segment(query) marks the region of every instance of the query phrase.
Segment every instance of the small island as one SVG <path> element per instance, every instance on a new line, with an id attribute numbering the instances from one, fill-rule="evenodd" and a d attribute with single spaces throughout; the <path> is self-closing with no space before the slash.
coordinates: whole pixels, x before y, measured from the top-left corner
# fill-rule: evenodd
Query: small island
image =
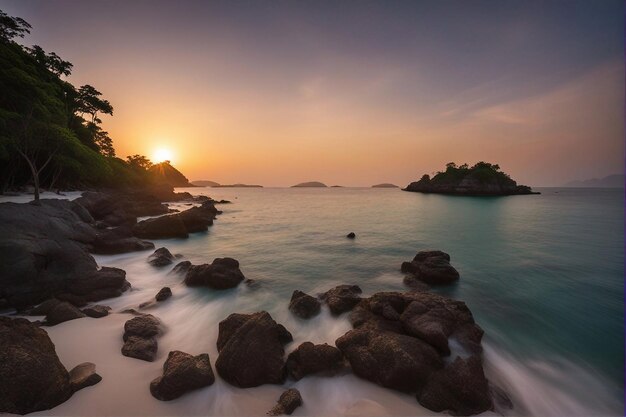
<path id="1" fill-rule="evenodd" d="M 382 183 L 380 184 L 372 185 L 371 188 L 400 188 L 397 185 L 389 183 Z"/>
<path id="2" fill-rule="evenodd" d="M 453 162 L 446 164 L 446 169 L 437 173 L 432 179 L 428 174 L 423 175 L 419 181 L 410 183 L 403 191 L 472 196 L 495 196 L 518 195 L 541 194 L 533 191 L 529 186 L 519 185 L 507 174 L 501 171 L 499 165 L 480 161 L 472 166 L 465 164 L 458 166 Z"/>
<path id="3" fill-rule="evenodd" d="M 191 181 L 190 183 L 195 186 L 202 187 L 212 187 L 219 186 L 220 184 L 216 182 L 207 180 L 198 180 L 194 181 Z"/>
<path id="4" fill-rule="evenodd" d="M 297 184 L 292 186 L 292 188 L 327 188 L 326 184 L 319 182 L 314 181 L 310 182 L 306 182 Z"/>
<path id="5" fill-rule="evenodd" d="M 221 185 L 219 184 L 211 186 L 213 188 L 263 188 L 263 186 L 261 185 L 253 185 L 238 183 L 234 184 L 229 184 Z"/>

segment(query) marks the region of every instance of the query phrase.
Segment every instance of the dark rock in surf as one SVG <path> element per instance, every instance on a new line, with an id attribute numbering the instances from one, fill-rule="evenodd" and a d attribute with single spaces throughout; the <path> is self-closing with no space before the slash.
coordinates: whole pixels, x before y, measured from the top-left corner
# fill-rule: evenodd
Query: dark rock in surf
<path id="1" fill-rule="evenodd" d="M 295 290 L 292 295 L 291 300 L 289 306 L 289 310 L 294 314 L 299 317 L 304 319 L 308 319 L 315 316 L 319 314 L 321 310 L 321 304 L 318 299 L 298 290 Z"/>
<path id="2" fill-rule="evenodd" d="M 156 301 L 160 302 L 164 301 L 172 296 L 172 292 L 170 288 L 168 287 L 163 287 L 157 294 L 155 297 Z"/>
<path id="3" fill-rule="evenodd" d="M 108 306 L 99 305 L 95 305 L 82 309 L 82 312 L 89 317 L 95 318 L 99 318 L 107 316 L 111 310 L 112 309 Z"/>
<path id="4" fill-rule="evenodd" d="M 192 265 L 190 261 L 182 261 L 177 264 L 174 267 L 171 272 L 174 273 L 178 273 L 183 274 L 187 272 Z"/>
<path id="5" fill-rule="evenodd" d="M 220 290 L 225 289 L 233 288 L 239 285 L 245 278 L 239 267 L 239 262 L 231 258 L 216 258 L 211 264 L 191 265 L 187 271 L 184 282 L 188 286 L 193 287 L 202 286 Z"/>
<path id="6" fill-rule="evenodd" d="M 50 310 L 46 316 L 46 325 L 53 326 L 67 321 L 85 317 L 87 316 L 77 308 L 71 304 L 67 302 L 60 302 Z"/>
<path id="7" fill-rule="evenodd" d="M 178 215 L 173 214 L 144 220 L 136 224 L 133 229 L 133 234 L 139 238 L 150 239 L 181 238 L 188 238 L 188 231 Z"/>
<path id="8" fill-rule="evenodd" d="M 76 366 L 71 370 L 69 372 L 70 383 L 72 387 L 73 391 L 77 391 L 86 387 L 92 386 L 100 382 L 103 378 L 98 374 L 96 372 L 96 365 L 90 362 L 86 362 Z"/>
<path id="9" fill-rule="evenodd" d="M 232 314 L 220 323 L 217 344 L 219 355 L 215 364 L 218 374 L 225 380 L 235 386 L 243 388 L 258 386 L 264 384 L 280 384 L 284 382 L 286 375 L 284 352 L 284 345 L 293 340 L 291 334 L 281 325 L 276 323 L 266 311 L 250 314 Z"/>
<path id="10" fill-rule="evenodd" d="M 296 388 L 291 388 L 282 393 L 277 403 L 267 414 L 271 416 L 287 415 L 291 415 L 295 410 L 297 408 L 303 404 L 302 398 L 300 393 Z"/>
<path id="11" fill-rule="evenodd" d="M 51 298 L 38 305 L 30 310 L 29 313 L 30 316 L 46 315 L 55 307 L 62 302 L 55 298 Z"/>
<path id="12" fill-rule="evenodd" d="M 158 344 L 156 338 L 161 332 L 161 325 L 159 320 L 155 317 L 149 314 L 142 314 L 127 321 L 124 326 L 124 332 L 123 336 L 124 344 L 121 351 L 123 355 L 147 361 L 154 361 L 158 348 Z"/>
<path id="13" fill-rule="evenodd" d="M 166 266 L 167 265 L 172 264 L 175 258 L 166 247 L 162 247 L 155 250 L 153 254 L 148 257 L 148 263 L 153 266 L 158 267 Z"/>
<path id="14" fill-rule="evenodd" d="M 338 315 L 351 310 L 355 306 L 359 303 L 361 299 L 360 295 L 363 291 L 356 285 L 340 285 L 320 295 L 320 297 L 328 306 L 333 315 Z"/>
<path id="15" fill-rule="evenodd" d="M 315 345 L 311 342 L 304 342 L 295 350 L 288 355 L 286 364 L 289 376 L 296 380 L 300 379 L 307 375 L 318 374 L 333 375 L 344 367 L 344 360 L 341 351 L 335 347 L 327 344 L 323 344 Z"/>
<path id="16" fill-rule="evenodd" d="M 131 336 L 136 336 L 146 338 L 157 336 L 161 331 L 161 323 L 157 318 L 149 314 L 143 314 L 126 321 L 124 328 L 124 332 L 123 339 L 126 340 Z"/>
<path id="17" fill-rule="evenodd" d="M 346 235 L 346 238 L 351 239 L 355 239 L 356 237 L 355 233 L 353 232 L 351 232 Z"/>
<path id="18" fill-rule="evenodd" d="M 169 401 L 177 398 L 190 391 L 214 384 L 215 379 L 210 362 L 209 355 L 206 353 L 195 356 L 179 351 L 171 351 L 168 355 L 163 367 L 163 375 L 153 380 L 150 385 L 150 392 L 156 398 L 162 401 Z"/>
<path id="19" fill-rule="evenodd" d="M 431 285 L 445 285 L 456 281 L 460 278 L 458 271 L 450 265 L 450 257 L 447 253 L 436 250 L 431 251 L 424 251 L 418 252 L 412 261 L 402 263 L 401 268 L 402 272 L 409 274 L 413 277 Z M 405 281 L 409 285 L 411 280 Z"/>
<path id="20" fill-rule="evenodd" d="M 132 236 L 132 225 L 126 225 L 113 228 L 102 229 L 97 231 L 96 237 L 91 246 L 91 252 L 98 254 L 115 254 L 146 250 L 154 248 L 154 244 L 148 241 L 142 240 L 136 237 Z"/>

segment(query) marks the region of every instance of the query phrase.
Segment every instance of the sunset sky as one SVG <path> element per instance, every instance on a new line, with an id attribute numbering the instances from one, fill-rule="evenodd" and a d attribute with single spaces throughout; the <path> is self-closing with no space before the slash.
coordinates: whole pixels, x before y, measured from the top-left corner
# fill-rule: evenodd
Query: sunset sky
<path id="1" fill-rule="evenodd" d="M 69 80 L 75 85 L 92 84 L 114 105 L 114 116 L 102 118 L 120 157 L 138 153 L 152 158 L 160 147 L 172 152 L 173 163 L 191 180 L 206 179 L 224 183 L 243 182 L 282 187 L 313 179 L 330 185 L 365 186 L 388 181 L 403 186 L 451 161 L 472 163 L 481 160 L 497 163 L 517 181 L 532 186 L 551 185 L 624 172 L 624 6 L 622 1 L 400 1 L 370 2 L 230 1 L 208 2 L 162 1 L 60 1 L 0 0 L 0 10 L 27 20 L 33 27 L 32 34 L 22 41 L 25 45 L 37 44 L 75 64 Z"/>

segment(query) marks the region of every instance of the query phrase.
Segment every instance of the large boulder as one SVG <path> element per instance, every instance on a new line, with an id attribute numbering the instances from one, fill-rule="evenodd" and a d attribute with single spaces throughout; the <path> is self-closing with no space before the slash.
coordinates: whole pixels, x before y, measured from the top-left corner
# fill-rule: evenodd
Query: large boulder
<path id="1" fill-rule="evenodd" d="M 401 271 L 411 275 L 404 282 L 411 286 L 412 281 L 416 279 L 431 285 L 446 285 L 454 282 L 459 279 L 459 274 L 457 270 L 450 265 L 450 257 L 447 253 L 437 250 L 432 250 L 428 251 L 419 251 L 411 262 L 404 262 L 401 266 Z"/>
<path id="2" fill-rule="evenodd" d="M 284 382 L 286 375 L 284 352 L 284 345 L 292 341 L 292 336 L 284 327 L 273 320 L 269 313 L 263 311 L 258 313 L 248 314 L 232 314 L 220 323 L 217 344 L 219 355 L 215 364 L 218 374 L 225 380 L 231 384 L 242 388 L 258 386 L 264 384 L 280 384 Z"/>
<path id="3" fill-rule="evenodd" d="M 139 238 L 150 239 L 179 238 L 188 238 L 188 231 L 178 215 L 171 214 L 144 220 L 136 224 L 133 229 L 133 234 Z"/>
<path id="4" fill-rule="evenodd" d="M 325 301 L 333 315 L 338 315 L 351 310 L 355 306 L 359 303 L 361 299 L 360 295 L 362 292 L 361 288 L 356 285 L 340 285 L 320 295 L 320 298 Z"/>
<path id="5" fill-rule="evenodd" d="M 286 364 L 289 376 L 296 380 L 300 379 L 307 375 L 323 373 L 321 374 L 331 375 L 342 369 L 344 362 L 343 356 L 340 350 L 333 346 L 326 344 L 315 345 L 311 342 L 304 342 L 295 350 L 288 355 Z"/>
<path id="6" fill-rule="evenodd" d="M 167 248 L 162 247 L 155 250 L 148 258 L 148 263 L 153 266 L 158 267 L 166 266 L 172 263 L 175 258 Z"/>
<path id="7" fill-rule="evenodd" d="M 300 393 L 296 388 L 291 388 L 282 393 L 277 403 L 267 414 L 271 416 L 287 415 L 291 415 L 295 410 L 297 408 L 303 404 L 303 401 Z"/>
<path id="8" fill-rule="evenodd" d="M 132 226 L 128 225 L 112 228 L 102 229 L 97 231 L 96 238 L 91 246 L 91 252 L 98 254 L 115 254 L 154 249 L 154 245 L 152 242 L 140 239 L 136 237 L 132 236 Z"/>
<path id="9" fill-rule="evenodd" d="M 304 319 L 308 319 L 313 317 L 319 314 L 321 310 L 321 304 L 318 299 L 298 290 L 295 290 L 292 295 L 289 306 L 289 310 L 294 314 L 299 317 Z"/>
<path id="10" fill-rule="evenodd" d="M 46 315 L 46 325 L 53 326 L 63 322 L 80 318 L 86 317 L 86 314 L 71 304 L 67 302 L 60 302 L 53 307 Z"/>
<path id="11" fill-rule="evenodd" d="M 151 394 L 156 398 L 162 401 L 167 401 L 175 399 L 190 391 L 207 386 L 212 385 L 215 379 L 210 362 L 209 355 L 205 353 L 200 355 L 195 356 L 179 351 L 171 351 L 163 367 L 163 375 L 153 380 L 150 385 Z"/>
<path id="12" fill-rule="evenodd" d="M 245 278 L 239 267 L 239 262 L 231 258 L 216 258 L 211 264 L 193 265 L 188 268 L 184 281 L 186 285 L 191 287 L 202 286 L 208 287 L 214 289 L 226 289 L 233 288 L 239 285 Z"/>
<path id="13" fill-rule="evenodd" d="M 0 315 L 0 413 L 9 413 L 24 414 L 40 410 L 50 409 L 67 400 L 74 392 L 68 372 L 59 360 L 53 344 L 45 331 L 27 320 L 23 319 L 11 319 Z"/>
<path id="14" fill-rule="evenodd" d="M 443 361 L 433 347 L 417 338 L 390 332 L 380 332 L 368 329 L 356 329 L 350 331 L 336 341 L 337 346 L 348 360 L 354 373 L 358 376 L 385 387 L 407 392 L 415 392 L 423 386 L 434 371 L 443 367 Z"/>
<path id="15" fill-rule="evenodd" d="M 153 361 L 156 357 L 158 346 L 156 338 L 162 331 L 160 321 L 155 317 L 149 314 L 142 314 L 127 321 L 124 326 L 124 332 L 123 337 L 124 343 L 121 350 L 122 355 L 146 361 Z"/>

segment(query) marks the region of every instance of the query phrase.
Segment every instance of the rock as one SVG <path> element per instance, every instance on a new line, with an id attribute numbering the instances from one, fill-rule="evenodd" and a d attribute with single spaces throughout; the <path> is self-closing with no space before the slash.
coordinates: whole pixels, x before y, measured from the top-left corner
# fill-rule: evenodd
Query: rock
<path id="1" fill-rule="evenodd" d="M 158 347 L 157 339 L 153 337 L 149 338 L 144 338 L 137 336 L 130 336 L 126 338 L 121 350 L 121 351 L 124 356 L 130 357 L 151 362 L 156 358 Z"/>
<path id="2" fill-rule="evenodd" d="M 133 229 L 134 235 L 140 238 L 149 239 L 182 238 L 188 238 L 188 232 L 178 214 L 172 214 L 144 220 L 136 224 Z"/>
<path id="3" fill-rule="evenodd" d="M 360 377 L 385 387 L 407 392 L 415 392 L 423 386 L 434 371 L 443 367 L 443 362 L 435 349 L 426 343 L 416 338 L 391 332 L 380 332 L 368 329 L 357 329 L 350 331 L 336 341 L 337 346 L 348 360 L 355 374 Z"/>
<path id="4" fill-rule="evenodd" d="M 422 251 L 417 253 L 412 262 L 404 262 L 401 267 L 402 272 L 411 274 L 416 278 L 428 284 L 435 285 L 444 285 L 449 284 L 459 279 L 459 274 L 457 270 L 450 265 L 450 257 L 447 253 L 440 251 Z M 404 281 L 409 283 L 411 281 Z"/>
<path id="5" fill-rule="evenodd" d="M 25 319 L 11 319 L 7 317 L 0 316 L 0 394 L 0 413 L 26 414 L 35 411 L 51 409 L 69 399 L 73 392 L 68 372 L 60 362 L 53 344 L 45 331 L 34 324 Z"/>
<path id="6" fill-rule="evenodd" d="M 283 346 L 293 340 L 291 335 L 284 327 L 273 320 L 269 313 L 263 311 L 258 313 L 248 314 L 232 314 L 220 323 L 217 344 L 219 355 L 215 364 L 218 374 L 225 380 L 235 386 L 243 388 L 258 386 L 264 384 L 280 384 L 284 382 L 286 374 Z"/>
<path id="7" fill-rule="evenodd" d="M 291 300 L 289 306 L 289 310 L 297 316 L 304 319 L 308 319 L 315 316 L 319 314 L 321 310 L 321 304 L 318 299 L 307 294 L 301 291 L 295 290 L 292 295 Z"/>
<path id="8" fill-rule="evenodd" d="M 239 262 L 231 258 L 215 258 L 212 264 L 194 265 L 190 266 L 186 274 L 184 282 L 188 286 L 192 287 L 199 286 L 203 286 L 215 289 L 226 289 L 233 288 L 246 279 L 239 268 Z"/>
<path id="9" fill-rule="evenodd" d="M 291 388 L 282 393 L 277 403 L 267 414 L 271 416 L 285 415 L 291 415 L 295 409 L 303 404 L 302 398 L 300 393 L 297 389 Z"/>
<path id="10" fill-rule="evenodd" d="M 96 237 L 91 246 L 91 252 L 98 254 L 115 254 L 146 250 L 154 248 L 154 244 L 148 241 L 142 240 L 132 236 L 132 226 L 128 225 L 108 229 L 98 230 Z"/>
<path id="11" fill-rule="evenodd" d="M 82 312 L 89 317 L 95 318 L 99 318 L 107 316 L 111 310 L 112 309 L 108 306 L 99 305 L 95 305 L 83 309 Z"/>
<path id="12" fill-rule="evenodd" d="M 351 232 L 349 233 L 345 236 L 349 239 L 355 239 L 356 236 L 354 232 Z"/>
<path id="13" fill-rule="evenodd" d="M 162 247 L 154 251 L 154 253 L 149 256 L 148 261 L 149 264 L 156 267 L 160 267 L 165 266 L 170 264 L 174 262 L 175 257 L 171 254 L 169 250 L 164 247 Z"/>
<path id="14" fill-rule="evenodd" d="M 177 264 L 174 267 L 171 272 L 174 273 L 178 273 L 185 274 L 189 269 L 192 265 L 190 261 L 182 261 Z"/>
<path id="15" fill-rule="evenodd" d="M 418 394 L 417 398 L 420 404 L 435 412 L 449 411 L 455 415 L 469 415 L 478 414 L 493 408 L 488 382 L 484 374 L 480 358 L 475 355 L 465 359 L 458 357 L 443 369 L 435 372 Z"/>
<path id="16" fill-rule="evenodd" d="M 82 287 L 82 280 L 94 284 L 106 273 L 99 270 L 95 261 L 89 253 L 89 249 L 96 238 L 97 233 L 91 224 L 93 220 L 85 208 L 74 202 L 66 200 L 44 200 L 39 205 L 8 203 L 0 203 L 0 298 L 6 299 L 7 305 L 20 309 L 36 304 L 63 293 L 71 294 L 83 298 L 87 297 L 95 301 L 104 291 L 97 291 L 93 294 L 89 294 L 90 287 L 79 293 L 74 289 Z M 121 294 L 128 284 L 123 277 L 119 282 L 109 282 L 108 297 L 112 297 L 114 293 Z"/>
<path id="17" fill-rule="evenodd" d="M 72 294 L 83 297 L 86 301 L 96 301 L 119 296 L 130 287 L 130 283 L 125 278 L 126 274 L 124 270 L 118 268 L 108 267 L 101 267 L 99 270 L 85 277 L 71 281 L 68 285 Z"/>
<path id="18" fill-rule="evenodd" d="M 320 297 L 328 305 L 330 310 L 333 315 L 338 315 L 351 310 L 355 306 L 359 303 L 361 299 L 359 295 L 363 292 L 357 285 L 340 285 L 322 294 Z"/>
<path id="19" fill-rule="evenodd" d="M 51 309 L 46 316 L 46 324 L 49 326 L 53 326 L 60 323 L 67 321 L 85 317 L 87 316 L 77 308 L 71 304 L 67 302 L 60 302 Z"/>
<path id="20" fill-rule="evenodd" d="M 156 301 L 160 302 L 164 301 L 172 296 L 172 292 L 170 288 L 168 287 L 163 287 L 157 294 L 155 297 Z"/>
<path id="21" fill-rule="evenodd" d="M 295 350 L 288 355 L 286 364 L 289 376 L 296 380 L 300 379 L 307 375 L 322 373 L 330 375 L 335 373 L 343 367 L 344 363 L 343 356 L 340 350 L 333 346 L 326 344 L 315 345 L 310 342 L 304 342 Z"/>
<path id="22" fill-rule="evenodd" d="M 127 321 L 124 326 L 124 332 L 123 336 L 124 344 L 121 351 L 123 355 L 147 361 L 154 361 L 158 348 L 158 344 L 156 338 L 161 332 L 161 328 L 160 321 L 155 317 L 149 314 L 142 314 Z"/>
<path id="23" fill-rule="evenodd" d="M 208 230 L 208 226 L 212 225 L 216 215 L 221 213 L 221 211 L 217 210 L 211 201 L 203 202 L 200 207 L 193 207 L 178 214 L 186 229 L 190 233 L 199 232 Z"/>
<path id="24" fill-rule="evenodd" d="M 56 306 L 62 302 L 56 298 L 52 298 L 47 300 L 30 310 L 29 315 L 34 316 L 42 315 L 46 315 Z"/>
<path id="25" fill-rule="evenodd" d="M 195 356 L 179 351 L 171 351 L 163 367 L 163 375 L 153 380 L 150 385 L 150 392 L 156 398 L 162 401 L 167 401 L 175 399 L 190 391 L 207 386 L 212 385 L 215 379 L 211 366 L 208 353 Z"/>
<path id="26" fill-rule="evenodd" d="M 89 362 L 85 362 L 76 366 L 71 370 L 69 372 L 70 383 L 72 387 L 73 391 L 77 391 L 86 387 L 94 385 L 100 382 L 103 378 L 98 374 L 96 372 L 96 368 L 95 364 Z"/>

